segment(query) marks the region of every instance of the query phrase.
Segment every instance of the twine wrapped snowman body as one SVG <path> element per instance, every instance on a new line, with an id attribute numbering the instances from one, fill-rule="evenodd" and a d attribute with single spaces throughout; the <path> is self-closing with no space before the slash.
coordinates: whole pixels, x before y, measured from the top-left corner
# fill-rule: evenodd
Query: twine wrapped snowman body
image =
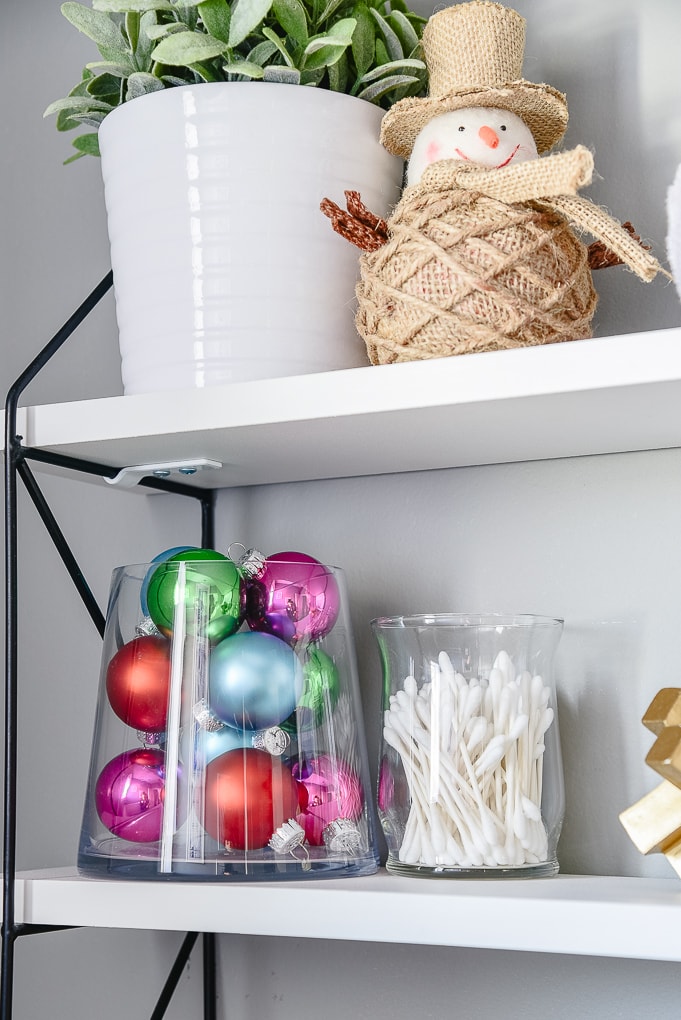
<path id="1" fill-rule="evenodd" d="M 561 212 L 536 202 L 508 202 L 499 196 L 513 187 L 508 171 L 475 172 L 469 164 L 450 162 L 433 164 L 420 184 L 407 190 L 388 222 L 389 240 L 377 250 L 361 256 L 357 324 L 373 364 L 555 342 L 589 336 L 596 299 L 585 244 L 579 240 Z M 578 158 L 560 168 L 580 172 L 585 160 Z M 532 182 L 525 173 L 523 182 L 531 188 Z M 522 164 L 512 172 L 528 168 Z"/>
<path id="2" fill-rule="evenodd" d="M 592 181 L 592 154 L 582 146 L 560 154 L 541 156 L 563 136 L 567 123 L 566 98 L 550 86 L 531 83 L 521 77 L 526 22 L 514 10 L 483 0 L 448 7 L 430 18 L 422 39 L 430 80 L 430 97 L 398 101 L 383 118 L 380 140 L 389 151 L 409 161 L 408 185 L 388 221 L 379 221 L 365 210 L 356 194 L 347 191 L 349 215 L 327 200 L 321 204 L 337 231 L 366 250 L 361 257 L 356 324 L 373 365 L 589 338 L 597 300 L 591 269 L 624 263 L 645 281 L 662 269 L 629 228 L 577 194 Z M 495 132 L 484 117 L 498 114 Z M 594 246 L 582 240 L 584 232 L 598 239 Z M 519 131 L 517 145 L 510 145 L 512 130 Z M 461 136 L 452 135 L 454 115 Z"/>
<path id="3" fill-rule="evenodd" d="M 591 182 L 593 159 L 587 149 L 579 147 L 568 152 L 494 170 L 452 160 L 436 162 L 425 171 L 420 183 L 407 189 L 387 223 L 387 242 L 361 257 L 356 324 L 366 343 L 371 363 L 376 364 L 543 344 L 590 337 L 597 297 L 592 278 L 593 251 L 575 232 L 572 223 L 601 237 L 612 254 L 608 264 L 625 262 L 643 279 L 651 279 L 660 268 L 654 258 L 615 219 L 577 195 L 578 189 Z"/>

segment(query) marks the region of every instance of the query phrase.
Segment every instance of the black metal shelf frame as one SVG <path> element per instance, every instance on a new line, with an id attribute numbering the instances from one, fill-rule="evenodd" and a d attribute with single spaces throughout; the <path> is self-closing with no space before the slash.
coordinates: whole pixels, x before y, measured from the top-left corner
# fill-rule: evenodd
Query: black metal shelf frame
<path id="1" fill-rule="evenodd" d="M 3 851 L 3 900 L 0 993 L 0 1020 L 11 1020 L 13 1009 L 15 941 L 23 935 L 60 931 L 70 926 L 52 926 L 17 923 L 15 919 L 16 838 L 18 678 L 18 538 L 17 477 L 21 480 L 58 552 L 100 636 L 104 633 L 105 618 L 27 462 L 31 460 L 50 463 L 71 470 L 112 478 L 120 469 L 26 447 L 17 431 L 18 402 L 26 388 L 59 350 L 112 286 L 113 276 L 111 270 L 20 375 L 8 391 L 5 407 L 5 664 L 5 721 Z M 207 548 L 214 547 L 215 490 L 199 490 L 175 481 L 150 476 L 140 479 L 138 485 L 197 499 L 201 508 L 201 545 Z M 214 933 L 202 933 L 203 1020 L 216 1020 L 216 950 Z M 200 933 L 190 931 L 185 937 L 149 1020 L 160 1020 L 164 1015 Z"/>

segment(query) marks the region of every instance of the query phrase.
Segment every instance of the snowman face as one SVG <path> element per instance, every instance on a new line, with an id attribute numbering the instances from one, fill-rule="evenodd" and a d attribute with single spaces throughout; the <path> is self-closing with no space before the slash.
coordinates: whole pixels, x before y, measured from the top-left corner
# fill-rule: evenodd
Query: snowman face
<path id="1" fill-rule="evenodd" d="M 412 185 L 417 184 L 428 165 L 441 160 L 455 159 L 495 168 L 536 158 L 538 154 L 533 136 L 527 126 L 517 115 L 505 110 L 489 108 L 466 108 L 461 110 L 443 114 L 432 119 L 417 136 L 407 168 L 407 184 Z"/>

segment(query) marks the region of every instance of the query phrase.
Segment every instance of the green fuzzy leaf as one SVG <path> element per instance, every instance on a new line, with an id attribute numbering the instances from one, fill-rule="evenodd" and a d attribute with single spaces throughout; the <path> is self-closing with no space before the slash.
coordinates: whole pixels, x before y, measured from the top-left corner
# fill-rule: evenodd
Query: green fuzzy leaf
<path id="1" fill-rule="evenodd" d="M 312 69 L 329 66 L 336 62 L 343 55 L 349 44 L 340 42 L 329 41 L 327 36 L 327 42 L 323 43 L 312 53 L 308 55 L 305 64 L 306 69 Z"/>
<path id="2" fill-rule="evenodd" d="M 274 0 L 272 8 L 274 15 L 284 31 L 303 47 L 307 44 L 308 34 L 307 19 L 303 5 L 299 0 Z"/>
<path id="3" fill-rule="evenodd" d="M 225 43 L 206 34 L 201 34 L 197 32 L 182 32 L 167 36 L 156 46 L 152 53 L 152 57 L 156 62 L 172 66 L 186 66 L 222 55 L 227 48 Z"/>
<path id="4" fill-rule="evenodd" d="M 64 110 L 57 113 L 56 122 L 56 127 L 58 131 L 63 132 L 69 131 L 78 126 L 78 120 L 72 116 L 68 111 Z"/>
<path id="5" fill-rule="evenodd" d="M 231 16 L 231 9 L 226 0 L 204 0 L 197 6 L 198 13 L 207 31 L 214 37 L 228 44 Z"/>
<path id="6" fill-rule="evenodd" d="M 358 21 L 352 37 L 352 53 L 358 76 L 363 75 L 372 65 L 374 59 L 375 39 L 375 24 L 365 4 L 359 4 L 353 10 L 353 17 Z"/>
<path id="7" fill-rule="evenodd" d="M 263 68 L 277 50 L 276 44 L 269 40 L 265 40 L 254 47 L 247 55 L 248 60 L 257 64 Z"/>
<path id="8" fill-rule="evenodd" d="M 87 63 L 86 68 L 99 74 L 108 74 L 120 78 L 125 78 L 130 72 L 129 68 L 125 67 L 121 64 L 117 64 L 105 61 Z"/>
<path id="9" fill-rule="evenodd" d="M 336 62 L 328 67 L 328 74 L 329 86 L 332 91 L 342 92 L 346 92 L 349 78 L 349 70 L 347 52 L 346 50 Z"/>
<path id="10" fill-rule="evenodd" d="M 235 8 L 232 13 L 229 36 L 229 46 L 234 48 L 244 41 L 263 21 L 271 9 L 272 0 L 238 0 Z"/>
<path id="11" fill-rule="evenodd" d="M 83 76 L 81 80 L 68 94 L 70 96 L 74 96 L 78 95 L 83 96 L 88 96 L 88 88 L 89 82 L 96 76 L 86 68 L 83 72 Z"/>
<path id="12" fill-rule="evenodd" d="M 196 30 L 198 23 L 198 14 L 196 8 L 198 4 L 202 0 L 176 0 L 173 4 L 176 13 L 180 20 L 184 22 L 191 31 Z"/>
<path id="13" fill-rule="evenodd" d="M 98 129 L 102 122 L 108 114 L 101 112 L 90 112 L 81 114 L 74 115 L 70 118 L 73 127 L 86 125 L 84 126 L 94 127 Z"/>
<path id="14" fill-rule="evenodd" d="M 252 79 L 261 79 L 263 76 L 263 68 L 259 64 L 252 61 L 243 60 L 223 65 L 224 71 L 230 74 L 243 76 Z"/>
<path id="15" fill-rule="evenodd" d="M 374 9 L 370 7 L 370 13 L 376 22 L 385 43 L 386 49 L 390 60 L 398 60 L 403 59 L 405 55 L 399 38 L 395 32 L 384 18 Z"/>
<path id="16" fill-rule="evenodd" d="M 289 84 L 298 85 L 301 81 L 301 74 L 297 69 L 286 66 L 277 65 L 273 65 L 264 69 L 263 76 L 264 81 L 272 82 L 282 84 Z"/>
<path id="17" fill-rule="evenodd" d="M 321 84 L 327 74 L 327 68 L 323 67 L 312 69 L 306 68 L 300 72 L 300 84 L 306 86 L 314 87 Z"/>
<path id="18" fill-rule="evenodd" d="M 108 72 L 105 72 L 91 79 L 87 83 L 87 94 L 98 97 L 109 96 L 117 93 L 120 87 L 120 76 L 116 76 Z"/>
<path id="19" fill-rule="evenodd" d="M 321 25 L 331 17 L 339 7 L 343 4 L 344 0 L 328 0 L 326 5 L 316 19 L 318 25 Z"/>
<path id="20" fill-rule="evenodd" d="M 164 84 L 157 77 L 145 72 L 135 72 L 128 77 L 127 84 L 127 88 L 125 96 L 125 100 L 127 101 L 152 92 L 164 90 Z"/>
<path id="21" fill-rule="evenodd" d="M 125 16 L 125 32 L 127 36 L 129 44 L 133 52 L 136 50 L 139 38 L 140 16 L 139 12 L 128 12 Z"/>
<path id="22" fill-rule="evenodd" d="M 138 42 L 135 51 L 135 60 L 137 65 L 137 69 L 141 71 L 151 71 L 153 63 L 151 56 L 155 43 L 150 34 L 150 31 L 158 27 L 156 23 L 156 16 L 155 12 L 147 12 L 142 14 L 140 18 Z"/>
<path id="23" fill-rule="evenodd" d="M 375 42 L 375 53 L 374 60 L 377 66 L 382 66 L 390 62 L 390 56 L 382 39 L 377 38 Z"/>
<path id="24" fill-rule="evenodd" d="M 197 62 L 190 65 L 191 70 L 197 75 L 202 82 L 216 82 L 224 80 L 218 68 L 209 63 L 201 62 Z"/>
<path id="25" fill-rule="evenodd" d="M 357 22 L 353 17 L 341 20 L 332 26 L 325 34 L 316 36 L 311 39 L 305 49 L 305 54 L 313 54 L 326 44 L 341 45 L 345 48 L 351 44 L 353 33 L 356 27 Z"/>
<path id="26" fill-rule="evenodd" d="M 184 23 L 174 22 L 164 24 L 153 25 L 146 29 L 146 33 L 149 39 L 155 41 L 162 39 L 171 34 L 177 34 L 190 31 Z"/>
<path id="27" fill-rule="evenodd" d="M 288 51 L 283 40 L 278 37 L 274 31 L 268 27 L 262 28 L 262 33 L 276 48 L 281 54 L 287 66 L 293 68 L 295 65 L 292 57 Z"/>
<path id="28" fill-rule="evenodd" d="M 74 0 L 61 5 L 61 12 L 74 27 L 95 42 L 103 58 L 119 62 L 129 62 L 129 55 L 126 49 L 125 41 L 119 28 L 105 13 L 88 8 Z"/>
<path id="29" fill-rule="evenodd" d="M 67 162 L 84 155 L 100 156 L 100 151 L 99 146 L 98 135 L 96 132 L 81 135 L 72 141 L 74 148 L 78 150 L 78 155 L 72 157 Z"/>
<path id="30" fill-rule="evenodd" d="M 426 72 L 426 66 L 422 61 L 414 59 L 404 59 L 399 61 L 392 61 L 375 68 L 361 76 L 359 84 L 365 85 L 389 74 L 409 72 Z"/>
<path id="31" fill-rule="evenodd" d="M 162 74 L 159 79 L 168 87 L 180 87 L 192 83 L 187 79 L 169 74 Z"/>
<path id="32" fill-rule="evenodd" d="M 396 33 L 400 40 L 404 54 L 409 54 L 413 52 L 419 44 L 419 36 L 409 20 L 401 10 L 392 10 L 387 20 Z"/>
<path id="33" fill-rule="evenodd" d="M 91 97 L 74 95 L 53 102 L 44 110 L 43 118 L 61 111 L 68 111 L 74 113 L 79 111 L 94 110 L 100 110 L 104 112 L 109 112 L 111 108 L 110 104 L 104 102 Z"/>
<path id="34" fill-rule="evenodd" d="M 92 5 L 93 9 L 109 13 L 143 13 L 151 10 L 155 11 L 159 10 L 170 11 L 174 10 L 174 5 L 168 0 L 93 0 Z"/>
<path id="35" fill-rule="evenodd" d="M 413 76 L 403 75 L 393 75 L 375 82 L 357 94 L 359 98 L 372 102 L 379 100 L 393 90 L 398 87 L 420 83 L 420 79 Z"/>

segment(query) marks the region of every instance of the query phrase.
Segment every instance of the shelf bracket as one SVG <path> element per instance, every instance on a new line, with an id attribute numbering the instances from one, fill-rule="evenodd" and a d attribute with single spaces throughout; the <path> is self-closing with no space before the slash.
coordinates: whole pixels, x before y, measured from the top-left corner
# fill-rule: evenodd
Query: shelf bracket
<path id="1" fill-rule="evenodd" d="M 151 476 L 161 479 L 167 479 L 174 473 L 178 473 L 184 477 L 190 477 L 200 471 L 219 469 L 223 466 L 221 462 L 205 458 L 197 458 L 190 460 L 179 460 L 140 465 L 134 465 L 123 468 L 113 477 L 104 476 L 104 480 L 109 484 L 121 488 L 132 488 L 144 477 Z"/>

